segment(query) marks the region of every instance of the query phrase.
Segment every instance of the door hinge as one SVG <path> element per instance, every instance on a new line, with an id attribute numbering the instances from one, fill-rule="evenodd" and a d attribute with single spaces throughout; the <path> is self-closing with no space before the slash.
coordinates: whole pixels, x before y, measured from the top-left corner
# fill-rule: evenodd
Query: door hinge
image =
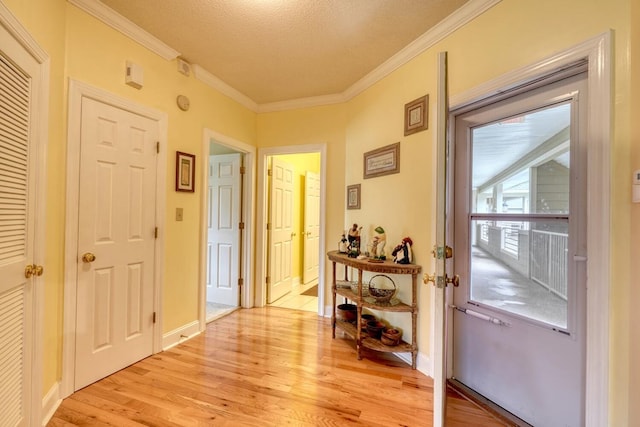
<path id="1" fill-rule="evenodd" d="M 240 169 L 240 174 L 242 175 L 246 174 L 246 168 L 245 166 L 241 166 Z"/>
<path id="2" fill-rule="evenodd" d="M 154 232 L 154 238 L 157 239 L 158 237 L 158 227 L 155 227 Z"/>
<path id="3" fill-rule="evenodd" d="M 239 278 L 238 281 L 238 286 L 241 287 L 244 285 L 244 280 L 243 278 Z"/>
<path id="4" fill-rule="evenodd" d="M 160 143 L 158 140 L 156 144 L 156 150 L 158 154 L 160 151 Z"/>
<path id="5" fill-rule="evenodd" d="M 272 176 L 272 169 L 268 169 L 267 174 L 268 176 Z"/>
<path id="6" fill-rule="evenodd" d="M 269 285 L 270 283 L 270 276 L 267 276 L 266 279 L 266 284 Z"/>
<path id="7" fill-rule="evenodd" d="M 271 230 L 271 224 L 269 223 L 266 224 L 266 229 L 269 230 Z"/>
<path id="8" fill-rule="evenodd" d="M 239 224 L 239 228 L 240 230 L 244 230 L 245 226 L 245 223 L 244 222 L 240 222 Z"/>
<path id="9" fill-rule="evenodd" d="M 155 324 L 157 320 L 157 316 L 155 311 L 154 313 L 153 311 L 152 322 Z"/>

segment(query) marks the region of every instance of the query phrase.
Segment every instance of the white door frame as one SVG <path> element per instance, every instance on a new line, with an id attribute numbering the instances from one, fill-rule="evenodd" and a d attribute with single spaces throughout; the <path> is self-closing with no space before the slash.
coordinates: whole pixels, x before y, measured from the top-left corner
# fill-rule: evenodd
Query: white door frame
<path id="1" fill-rule="evenodd" d="M 451 97 L 451 110 L 458 110 L 508 90 L 534 81 L 542 76 L 547 75 L 579 60 L 588 59 L 588 126 L 587 133 L 588 145 L 587 214 L 588 220 L 587 263 L 586 352 L 586 369 L 585 422 L 587 427 L 609 425 L 609 356 L 610 340 L 609 327 L 610 311 L 609 307 L 610 283 L 610 227 L 611 173 L 610 162 L 611 140 L 612 79 L 611 66 L 612 38 L 611 32 L 606 32 L 584 42 L 534 64 L 508 73 L 460 95 Z M 432 329 L 432 337 L 438 341 L 446 331 Z"/>
<path id="2" fill-rule="evenodd" d="M 153 330 L 153 354 L 162 351 L 162 304 L 164 245 L 166 190 L 167 141 L 168 117 L 166 113 L 136 103 L 74 79 L 69 80 L 68 120 L 66 210 L 65 233 L 64 290 L 64 323 L 63 368 L 61 386 L 61 396 L 66 397 L 73 393 L 75 378 L 76 287 L 77 283 L 79 194 L 81 126 L 81 117 L 82 99 L 86 97 L 148 118 L 158 122 L 160 148 L 157 161 L 156 200 L 156 223 L 160 231 L 155 242 L 154 275 L 154 296 L 153 307 L 157 315 Z"/>
<path id="3" fill-rule="evenodd" d="M 257 229 L 256 242 L 256 267 L 255 306 L 262 307 L 266 305 L 266 288 L 267 262 L 266 258 L 267 252 L 266 248 L 267 236 L 266 223 L 268 212 L 268 192 L 266 175 L 268 167 L 267 160 L 269 156 L 289 154 L 320 153 L 321 164 L 320 171 L 320 207 L 319 252 L 320 256 L 319 265 L 318 290 L 318 314 L 324 317 L 325 307 L 324 303 L 325 297 L 325 279 L 325 236 L 326 196 L 326 144 L 301 145 L 263 148 L 258 149 L 257 180 L 257 190 L 256 225 Z"/>
<path id="4" fill-rule="evenodd" d="M 245 228 L 243 232 L 241 261 L 244 284 L 240 290 L 241 294 L 241 305 L 244 309 L 253 307 L 254 289 L 252 285 L 253 281 L 252 268 L 254 260 L 253 251 L 253 236 L 255 232 L 254 210 L 255 190 L 254 182 L 255 170 L 255 147 L 210 129 L 205 128 L 203 132 L 203 144 L 202 153 L 208 165 L 211 142 L 231 148 L 243 154 L 245 171 L 243 181 L 242 196 L 243 209 L 241 221 L 245 222 Z M 204 190 L 201 204 L 200 259 L 199 322 L 200 332 L 206 328 L 206 274 L 207 252 L 207 221 L 208 213 L 207 192 Z M 208 178 L 207 169 L 203 166 L 201 176 L 203 189 L 208 188 Z"/>
<path id="5" fill-rule="evenodd" d="M 47 267 L 45 263 L 46 241 L 46 194 L 48 129 L 49 119 L 50 67 L 50 58 L 21 23 L 4 4 L 0 2 L 0 26 L 4 27 L 14 40 L 18 42 L 27 54 L 33 58 L 38 65 L 38 74 L 31 77 L 34 87 L 30 97 L 33 104 L 32 119 L 30 126 L 31 139 L 34 143 L 32 155 L 36 157 L 34 164 L 37 168 L 37 172 L 34 190 L 36 203 L 34 215 L 35 221 L 34 234 L 30 244 L 33 244 L 33 264 L 44 266 L 44 277 L 33 277 L 32 306 L 33 319 L 26 319 L 26 326 L 30 329 L 29 337 L 30 341 L 25 345 L 31 345 L 32 363 L 30 372 L 31 386 L 28 398 L 28 409 L 30 425 L 38 425 L 42 423 L 41 413 L 47 413 L 47 408 L 42 408 L 43 403 L 48 403 L 43 400 L 42 386 L 43 372 L 43 350 L 44 294 L 44 282 L 47 282 Z"/>

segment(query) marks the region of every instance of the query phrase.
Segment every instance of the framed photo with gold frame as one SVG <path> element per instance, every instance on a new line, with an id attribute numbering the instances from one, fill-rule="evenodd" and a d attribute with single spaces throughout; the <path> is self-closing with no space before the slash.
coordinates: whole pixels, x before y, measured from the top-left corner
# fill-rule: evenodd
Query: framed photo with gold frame
<path id="1" fill-rule="evenodd" d="M 176 173 L 175 190 L 182 192 L 195 192 L 195 155 L 177 151 L 176 154 Z"/>
<path id="2" fill-rule="evenodd" d="M 425 95 L 410 102 L 405 105 L 404 130 L 404 135 L 406 136 L 428 129 L 428 102 L 429 96 Z"/>
<path id="3" fill-rule="evenodd" d="M 361 184 L 355 184 L 347 186 L 347 209 L 351 210 L 352 209 L 360 209 L 361 205 Z"/>

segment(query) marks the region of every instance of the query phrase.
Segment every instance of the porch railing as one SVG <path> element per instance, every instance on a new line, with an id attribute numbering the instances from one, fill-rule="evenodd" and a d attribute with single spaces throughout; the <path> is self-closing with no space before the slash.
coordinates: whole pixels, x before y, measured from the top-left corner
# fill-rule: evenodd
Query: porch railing
<path id="1" fill-rule="evenodd" d="M 566 234 L 535 230 L 531 230 L 530 274 L 531 278 L 554 293 L 566 300 L 567 298 L 567 271 L 568 237 Z"/>

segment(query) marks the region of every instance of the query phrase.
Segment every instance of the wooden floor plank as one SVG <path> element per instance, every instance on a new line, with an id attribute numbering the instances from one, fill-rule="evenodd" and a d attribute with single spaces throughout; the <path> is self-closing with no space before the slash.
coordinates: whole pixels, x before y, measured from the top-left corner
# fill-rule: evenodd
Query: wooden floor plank
<path id="1" fill-rule="evenodd" d="M 432 426 L 433 381 L 390 353 L 365 352 L 363 360 L 357 360 L 354 341 L 339 333 L 332 340 L 330 321 L 308 312 L 271 307 L 238 310 L 209 324 L 205 332 L 171 349 L 145 359 L 75 393 L 63 401 L 48 424 L 52 427 L 65 426 L 153 426 L 162 427 L 185 426 L 367 426 L 371 427 L 406 426 Z M 451 399 L 447 416 L 447 426 L 503 426 L 497 420 L 469 401 L 458 396 Z"/>

